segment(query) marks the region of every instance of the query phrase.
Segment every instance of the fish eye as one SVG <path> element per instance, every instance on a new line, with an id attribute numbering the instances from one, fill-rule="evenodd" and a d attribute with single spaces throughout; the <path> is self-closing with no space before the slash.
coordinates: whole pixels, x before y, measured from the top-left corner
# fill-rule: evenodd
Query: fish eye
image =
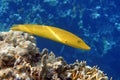
<path id="1" fill-rule="evenodd" d="M 78 39 L 77 43 L 81 43 L 80 39 L 79 41 Z"/>

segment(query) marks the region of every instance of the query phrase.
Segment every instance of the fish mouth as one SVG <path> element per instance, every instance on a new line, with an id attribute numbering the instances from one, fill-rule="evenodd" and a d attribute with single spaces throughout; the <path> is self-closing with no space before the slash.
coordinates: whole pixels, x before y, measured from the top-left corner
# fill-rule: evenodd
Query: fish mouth
<path id="1" fill-rule="evenodd" d="M 84 50 L 90 50 L 92 48 L 90 47 L 89 47 L 85 42 L 81 48 Z"/>
<path id="2" fill-rule="evenodd" d="M 86 50 L 90 50 L 91 49 L 88 45 L 85 49 Z"/>

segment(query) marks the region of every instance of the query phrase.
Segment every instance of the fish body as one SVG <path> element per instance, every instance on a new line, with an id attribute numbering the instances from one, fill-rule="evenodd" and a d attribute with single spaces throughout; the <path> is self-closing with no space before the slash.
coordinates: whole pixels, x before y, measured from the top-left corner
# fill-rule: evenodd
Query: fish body
<path id="1" fill-rule="evenodd" d="M 82 39 L 70 32 L 63 29 L 62 29 L 55 27 L 43 25 L 31 24 L 22 24 L 24 25 L 21 24 L 19 25 L 15 25 L 10 29 L 13 30 L 21 31 L 25 32 L 35 35 L 45 38 L 58 42 L 72 47 L 81 49 L 86 50 L 90 50 L 90 48 Z"/>

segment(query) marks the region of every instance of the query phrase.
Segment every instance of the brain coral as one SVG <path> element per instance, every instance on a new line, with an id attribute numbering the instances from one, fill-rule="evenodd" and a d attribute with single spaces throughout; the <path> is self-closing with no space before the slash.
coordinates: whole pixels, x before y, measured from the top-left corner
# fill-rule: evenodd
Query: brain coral
<path id="1" fill-rule="evenodd" d="M 8 32 L 1 32 L 0 35 L 0 80 L 109 80 L 107 76 L 100 70 L 95 66 L 93 67 L 88 66 L 85 61 L 80 61 L 82 62 L 76 61 L 75 63 L 71 64 L 67 64 L 65 60 L 61 57 L 56 57 L 54 53 L 51 50 L 50 54 L 46 48 L 41 51 L 36 47 L 36 43 L 35 39 L 32 35 L 18 31 L 10 31 Z"/>

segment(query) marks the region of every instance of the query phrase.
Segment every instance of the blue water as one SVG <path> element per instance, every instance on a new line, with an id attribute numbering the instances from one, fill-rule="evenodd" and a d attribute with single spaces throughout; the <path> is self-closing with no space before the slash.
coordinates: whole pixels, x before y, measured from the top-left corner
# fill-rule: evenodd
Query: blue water
<path id="1" fill-rule="evenodd" d="M 53 51 L 56 55 L 57 56 L 62 56 L 69 63 L 73 63 L 77 58 L 80 62 L 84 60 L 88 62 L 86 63 L 91 66 L 98 65 L 100 69 L 104 71 L 109 77 L 113 77 L 113 80 L 120 80 L 120 1 L 118 0 L 0 0 L 0 31 L 8 31 L 10 27 L 14 24 L 20 24 L 31 23 L 44 24 L 54 26 L 65 29 L 75 34 L 80 37 L 90 46 L 91 46 L 91 50 L 89 51 L 84 51 L 79 49 L 75 49 L 52 41 L 37 37 L 37 44 L 41 51 L 44 47 L 49 49 L 49 51 Z"/>

